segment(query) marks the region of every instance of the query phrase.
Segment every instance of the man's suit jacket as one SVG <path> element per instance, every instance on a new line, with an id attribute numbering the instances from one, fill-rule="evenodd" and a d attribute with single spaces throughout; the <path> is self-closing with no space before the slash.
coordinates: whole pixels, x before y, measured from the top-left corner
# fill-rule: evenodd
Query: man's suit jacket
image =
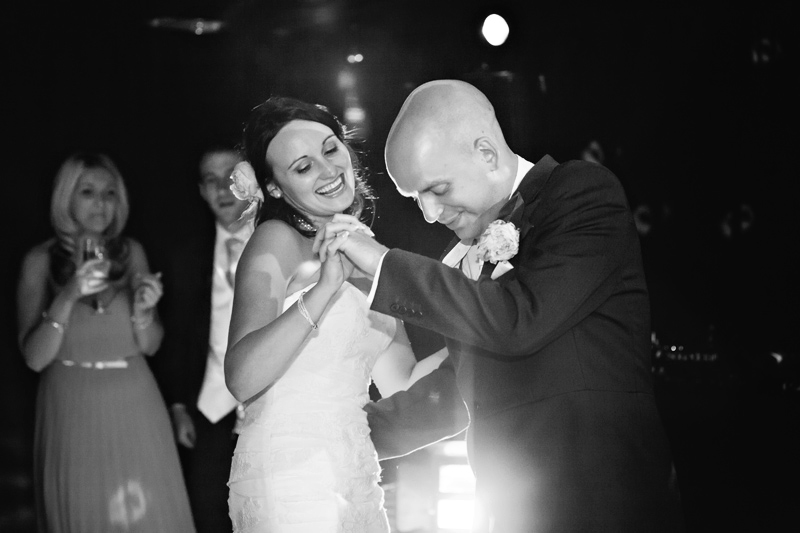
<path id="1" fill-rule="evenodd" d="M 405 454 L 436 438 L 455 432 L 461 415 L 440 412 L 441 398 L 451 398 L 456 385 L 469 411 L 468 451 L 478 484 L 477 491 L 493 511 L 497 531 L 673 531 L 678 512 L 671 483 L 671 457 L 654 400 L 651 380 L 649 304 L 638 239 L 623 189 L 615 176 L 604 167 L 580 161 L 559 164 L 547 155 L 527 173 L 518 190 L 520 200 L 508 218 L 520 229 L 519 253 L 509 261 L 514 269 L 491 281 L 491 264 L 477 282 L 437 261 L 400 250 L 390 250 L 384 258 L 372 308 L 444 335 L 450 355 L 441 368 L 416 383 L 411 389 L 367 407 L 373 440 L 382 458 Z"/>
<path id="2" fill-rule="evenodd" d="M 183 403 L 192 410 L 196 406 L 205 375 L 209 346 L 212 285 L 214 261 L 215 230 L 213 225 L 194 234 L 174 247 L 164 272 L 164 284 L 165 290 L 163 310 L 164 315 L 165 335 L 161 351 L 163 372 L 162 385 L 167 404 Z"/>
<path id="3" fill-rule="evenodd" d="M 198 532 L 231 531 L 232 527 L 228 513 L 227 499 L 228 491 L 226 484 L 229 477 L 231 460 L 236 442 L 232 435 L 237 415 L 232 413 L 212 424 L 196 407 L 204 379 L 208 360 L 209 342 L 211 332 L 212 294 L 216 226 L 212 223 L 207 227 L 200 225 L 191 237 L 180 242 L 174 247 L 164 272 L 164 311 L 165 336 L 159 356 L 163 358 L 164 373 L 161 380 L 165 398 L 169 405 L 183 403 L 194 421 L 196 440 L 193 449 L 184 455 L 184 474 L 194 517 Z"/>

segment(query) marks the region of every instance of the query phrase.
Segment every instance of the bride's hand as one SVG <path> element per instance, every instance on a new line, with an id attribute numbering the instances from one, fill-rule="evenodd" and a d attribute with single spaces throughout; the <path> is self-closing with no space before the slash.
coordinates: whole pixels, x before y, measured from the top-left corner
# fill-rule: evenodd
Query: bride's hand
<path id="1" fill-rule="evenodd" d="M 353 266 L 339 250 L 342 243 L 346 241 L 349 235 L 349 231 L 341 231 L 332 240 L 326 241 L 326 244 L 320 255 L 320 259 L 322 263 L 319 284 L 337 290 L 352 273 Z"/>
<path id="2" fill-rule="evenodd" d="M 370 237 L 376 236 L 369 227 L 357 218 L 351 215 L 341 214 L 336 214 L 330 221 L 318 230 L 311 250 L 316 253 L 319 252 L 322 259 L 324 259 L 325 250 L 324 249 L 328 243 L 334 239 L 337 235 L 343 231 L 362 233 Z"/>
<path id="3" fill-rule="evenodd" d="M 347 257 L 344 253 L 338 251 L 338 256 L 340 257 L 344 271 L 344 279 L 347 280 L 351 278 L 356 270 L 354 265 Z"/>

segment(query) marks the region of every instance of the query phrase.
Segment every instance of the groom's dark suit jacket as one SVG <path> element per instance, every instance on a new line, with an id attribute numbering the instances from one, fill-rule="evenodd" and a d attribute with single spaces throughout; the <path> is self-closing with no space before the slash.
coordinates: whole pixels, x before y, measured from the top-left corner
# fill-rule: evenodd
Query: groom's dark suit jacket
<path id="1" fill-rule="evenodd" d="M 409 389 L 367 407 L 373 440 L 382 458 L 403 455 L 443 435 L 458 431 L 459 413 L 441 407 L 457 388 L 469 411 L 468 452 L 478 482 L 477 491 L 494 512 L 495 532 L 508 533 L 527 531 L 611 531 L 616 532 L 675 531 L 681 518 L 671 477 L 671 457 L 654 400 L 651 379 L 649 304 L 638 239 L 623 189 L 615 176 L 604 167 L 580 161 L 559 164 L 547 155 L 528 172 L 518 190 L 519 198 L 509 218 L 521 231 L 519 252 L 510 261 L 514 269 L 491 281 L 491 263 L 477 282 L 469 279 L 459 271 L 429 258 L 394 249 L 384 257 L 372 308 L 444 335 L 451 356 L 439 368 Z"/>

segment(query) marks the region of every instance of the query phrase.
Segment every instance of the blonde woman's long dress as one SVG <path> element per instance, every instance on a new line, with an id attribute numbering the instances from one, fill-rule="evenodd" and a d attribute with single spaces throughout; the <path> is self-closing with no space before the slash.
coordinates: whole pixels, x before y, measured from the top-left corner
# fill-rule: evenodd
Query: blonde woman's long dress
<path id="1" fill-rule="evenodd" d="M 37 392 L 34 465 L 37 517 L 40 531 L 50 533 L 114 533 L 118 532 L 165 533 L 194 532 L 190 508 L 166 406 L 149 367 L 134 341 L 129 292 L 121 291 L 113 295 L 104 314 L 95 313 L 88 298 L 75 304 L 57 357 L 41 374 Z"/>

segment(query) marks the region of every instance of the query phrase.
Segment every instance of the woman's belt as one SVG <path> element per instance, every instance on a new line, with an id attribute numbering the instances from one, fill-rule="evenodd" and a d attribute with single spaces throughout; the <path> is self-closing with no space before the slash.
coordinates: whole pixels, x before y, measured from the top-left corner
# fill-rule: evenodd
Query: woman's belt
<path id="1" fill-rule="evenodd" d="M 106 369 L 122 369 L 128 367 L 128 362 L 124 359 L 119 360 L 105 361 L 95 361 L 79 362 L 68 360 L 59 360 L 59 362 L 66 366 L 75 366 L 88 369 L 97 369 L 101 370 Z"/>

